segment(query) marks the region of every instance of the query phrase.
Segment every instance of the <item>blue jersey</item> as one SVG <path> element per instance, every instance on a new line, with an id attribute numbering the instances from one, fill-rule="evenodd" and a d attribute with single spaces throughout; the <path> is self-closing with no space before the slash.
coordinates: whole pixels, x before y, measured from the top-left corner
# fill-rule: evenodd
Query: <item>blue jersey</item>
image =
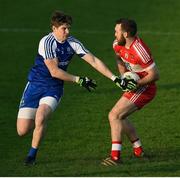
<path id="1" fill-rule="evenodd" d="M 58 86 L 62 85 L 63 87 L 63 81 L 59 79 L 52 77 L 49 71 L 44 62 L 44 60 L 57 58 L 59 63 L 58 66 L 61 69 L 65 71 L 67 70 L 68 65 L 72 58 L 75 53 L 81 57 L 90 52 L 83 46 L 83 44 L 72 36 L 69 37 L 62 43 L 59 42 L 51 32 L 50 34 L 43 37 L 40 41 L 39 46 L 38 53 L 35 59 L 35 64 L 31 69 L 28 76 L 28 80 L 31 82 L 35 82 L 41 84 L 39 85 L 48 86 Z"/>

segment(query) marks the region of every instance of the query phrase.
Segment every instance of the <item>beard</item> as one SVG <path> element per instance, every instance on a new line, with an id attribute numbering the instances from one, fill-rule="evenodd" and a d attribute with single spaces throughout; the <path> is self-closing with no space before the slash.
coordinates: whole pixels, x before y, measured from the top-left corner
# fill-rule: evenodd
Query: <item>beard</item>
<path id="1" fill-rule="evenodd" d="M 126 40 L 122 34 L 121 35 L 121 36 L 119 40 L 118 39 L 118 44 L 121 46 L 125 46 L 126 42 Z"/>

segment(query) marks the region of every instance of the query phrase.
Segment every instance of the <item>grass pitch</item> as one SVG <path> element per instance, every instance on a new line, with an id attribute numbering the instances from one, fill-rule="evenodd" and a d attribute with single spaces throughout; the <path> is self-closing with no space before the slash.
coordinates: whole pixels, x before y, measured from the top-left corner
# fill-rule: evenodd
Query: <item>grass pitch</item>
<path id="1" fill-rule="evenodd" d="M 1 73 L 0 78 L 0 99 L 1 103 L 0 112 L 0 176 L 92 176 L 180 176 L 180 132 L 179 116 L 180 80 L 180 54 L 179 50 L 180 36 L 180 25 L 179 21 L 180 17 L 180 0 L 139 0 L 135 1 L 131 0 L 124 1 L 114 0 L 109 1 L 81 0 L 72 1 L 68 0 L 64 1 L 58 0 L 46 1 L 32 0 L 26 2 L 22 0 L 14 1 L 6 0 L 0 0 L 0 34 L 1 38 L 0 49 L 0 56 L 1 62 L 0 69 Z M 83 42 L 85 46 L 97 56 L 103 60 L 111 70 L 117 74 L 112 46 L 112 42 L 114 38 L 114 21 L 120 17 L 128 17 L 136 20 L 139 28 L 139 34 L 150 47 L 160 71 L 160 80 L 158 83 L 158 90 L 157 97 L 147 106 L 142 110 L 132 115 L 131 120 L 136 127 L 146 152 L 150 154 L 150 160 L 139 160 L 131 158 L 132 150 L 130 143 L 124 137 L 122 156 L 124 164 L 118 167 L 106 168 L 100 165 L 100 161 L 109 153 L 111 145 L 110 140 L 110 130 L 107 116 L 111 108 L 121 95 L 121 91 L 110 81 L 97 72 L 76 56 L 67 70 L 71 73 L 79 75 L 87 75 L 97 80 L 98 86 L 97 90 L 93 93 L 89 93 L 84 89 L 69 83 L 65 83 L 65 93 L 61 103 L 54 114 L 50 118 L 46 136 L 40 148 L 37 159 L 38 164 L 28 169 L 21 164 L 30 147 L 31 141 L 31 134 L 23 138 L 18 137 L 16 131 L 16 117 L 20 98 L 25 85 L 28 71 L 34 60 L 40 38 L 49 32 L 49 21 L 51 13 L 56 9 L 62 10 L 72 15 L 74 19 L 74 23 L 72 27 L 72 34 Z"/>

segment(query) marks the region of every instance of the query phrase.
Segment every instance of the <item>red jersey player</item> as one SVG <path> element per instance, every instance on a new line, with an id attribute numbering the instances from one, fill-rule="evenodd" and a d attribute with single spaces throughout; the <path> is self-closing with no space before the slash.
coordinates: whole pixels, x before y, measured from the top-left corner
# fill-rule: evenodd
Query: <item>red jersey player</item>
<path id="1" fill-rule="evenodd" d="M 132 84 L 130 88 L 126 87 L 122 87 L 123 91 L 125 91 L 122 96 L 117 102 L 110 112 L 109 115 L 109 120 L 111 128 L 111 135 L 112 143 L 111 156 L 102 161 L 102 164 L 108 166 L 112 165 L 116 165 L 121 162 L 122 133 L 125 133 L 128 137 L 132 144 L 134 156 L 138 157 L 142 157 L 144 154 L 142 146 L 140 140 L 132 123 L 128 120 L 128 116 L 134 112 L 140 109 L 154 98 L 156 94 L 156 88 L 155 81 L 159 79 L 159 73 L 149 49 L 146 45 L 137 35 L 137 26 L 135 20 L 124 19 L 120 19 L 116 21 L 115 30 L 115 40 L 113 44 L 113 48 L 117 57 L 117 63 L 118 69 L 121 75 L 128 71 L 136 72 L 141 78 L 136 82 L 132 80 Z"/>

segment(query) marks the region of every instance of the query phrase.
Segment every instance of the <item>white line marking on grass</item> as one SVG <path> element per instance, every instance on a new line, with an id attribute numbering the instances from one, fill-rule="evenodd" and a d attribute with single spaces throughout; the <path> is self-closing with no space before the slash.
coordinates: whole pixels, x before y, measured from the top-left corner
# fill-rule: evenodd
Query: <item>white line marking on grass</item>
<path id="1" fill-rule="evenodd" d="M 34 33 L 43 32 L 48 33 L 48 30 L 39 29 L 31 28 L 0 28 L 0 32 L 5 32 L 3 33 L 9 32 L 20 33 L 18 32 L 23 33 Z M 169 32 L 153 31 L 155 32 L 151 31 L 139 31 L 139 34 L 145 34 L 156 35 L 169 36 L 173 35 L 174 36 L 179 36 L 180 34 L 180 32 Z M 112 34 L 115 32 L 98 30 L 97 31 L 95 30 L 82 30 L 76 31 L 78 30 L 72 30 L 72 32 L 77 33 L 95 34 Z"/>
<path id="2" fill-rule="evenodd" d="M 29 33 L 34 32 L 46 32 L 46 30 L 39 29 L 25 28 L 0 28 L 0 32 L 18 32 L 16 33 L 23 32 L 31 32 Z"/>

